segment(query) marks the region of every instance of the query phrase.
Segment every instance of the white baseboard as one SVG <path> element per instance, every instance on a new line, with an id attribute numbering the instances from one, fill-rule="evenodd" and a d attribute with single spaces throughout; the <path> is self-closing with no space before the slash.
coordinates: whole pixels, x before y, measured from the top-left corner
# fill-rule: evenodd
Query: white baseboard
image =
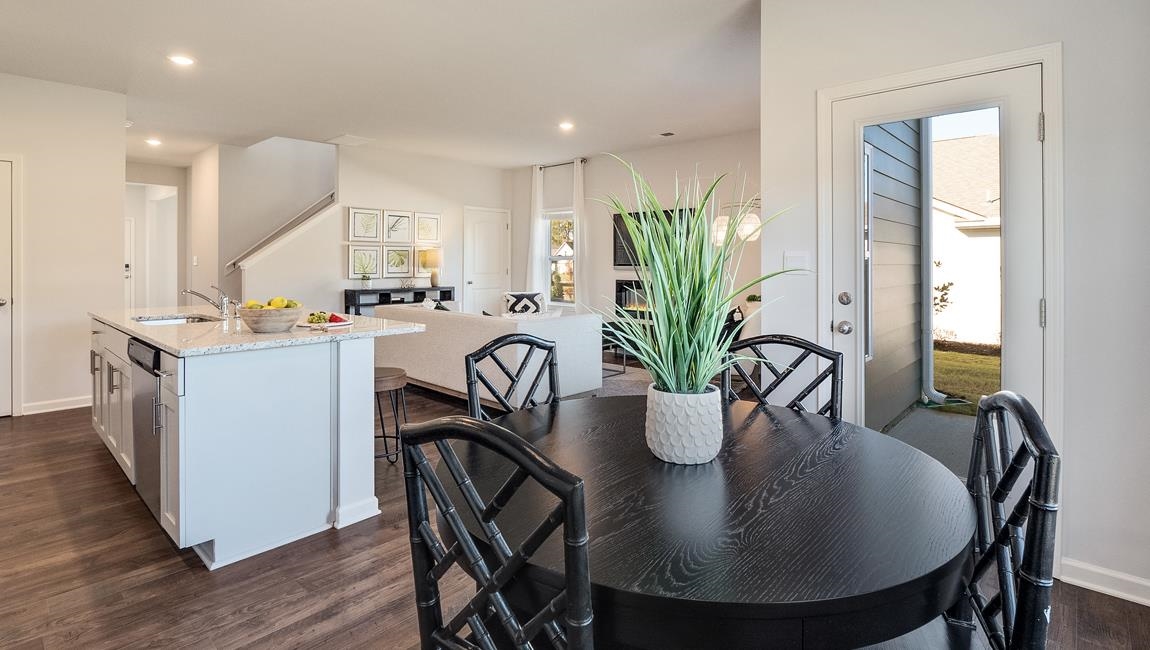
<path id="1" fill-rule="evenodd" d="M 342 528 L 380 514 L 379 502 L 377 497 L 373 496 L 350 505 L 338 507 L 335 512 L 334 528 Z"/>
<path id="2" fill-rule="evenodd" d="M 92 403 L 92 399 L 91 395 L 84 395 L 84 396 L 37 402 L 25 403 L 22 408 L 21 415 L 29 415 L 85 407 L 90 407 Z"/>
<path id="3" fill-rule="evenodd" d="M 302 531 L 275 542 L 246 549 L 240 552 L 232 554 L 226 557 L 218 557 L 217 546 L 213 540 L 192 546 L 192 548 L 201 559 L 209 570 L 214 570 L 302 539 L 332 529 L 328 523 L 323 526 Z"/>
<path id="4" fill-rule="evenodd" d="M 1070 558 L 1064 557 L 1061 562 L 1061 570 L 1058 578 L 1067 583 L 1144 605 L 1150 606 L 1150 580 L 1129 574 L 1115 571 Z"/>

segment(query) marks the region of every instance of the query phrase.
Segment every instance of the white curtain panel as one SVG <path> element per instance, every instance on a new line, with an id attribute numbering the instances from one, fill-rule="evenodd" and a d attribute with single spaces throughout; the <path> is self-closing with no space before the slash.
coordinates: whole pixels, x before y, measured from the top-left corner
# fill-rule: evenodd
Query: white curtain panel
<path id="1" fill-rule="evenodd" d="M 527 268 L 523 290 L 541 292 L 548 296 L 550 281 L 549 243 L 550 239 L 549 224 L 544 218 L 543 209 L 543 168 L 536 164 L 532 169 L 532 187 Z"/>
<path id="2" fill-rule="evenodd" d="M 576 158 L 573 162 L 573 191 L 572 204 L 575 226 L 575 256 L 574 261 L 576 296 L 576 310 L 581 313 L 589 311 L 588 307 L 594 307 L 601 300 L 592 284 L 592 278 L 589 245 L 589 215 L 585 209 L 584 178 L 584 159 Z"/>

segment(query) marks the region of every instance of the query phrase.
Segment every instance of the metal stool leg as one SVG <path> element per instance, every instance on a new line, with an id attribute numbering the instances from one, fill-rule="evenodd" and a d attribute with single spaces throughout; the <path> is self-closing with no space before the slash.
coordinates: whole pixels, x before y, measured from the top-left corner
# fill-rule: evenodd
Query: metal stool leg
<path id="1" fill-rule="evenodd" d="M 398 461 L 400 448 L 399 441 L 399 402 L 396 395 L 396 391 L 386 391 L 390 402 L 394 430 L 394 434 L 388 434 L 387 429 L 387 422 L 384 413 L 383 404 L 380 398 L 380 393 L 376 394 L 377 407 L 379 412 L 381 434 L 374 437 L 384 439 L 384 454 L 376 454 L 375 458 L 386 458 L 390 464 L 394 464 Z M 394 452 L 389 441 L 394 441 Z M 406 408 L 404 413 L 406 422 Z"/>
<path id="2" fill-rule="evenodd" d="M 393 438 L 395 445 L 395 451 L 388 453 L 386 457 L 389 463 L 394 464 L 398 461 L 400 444 L 399 431 L 400 424 L 399 417 L 399 397 L 396 391 L 390 391 L 389 396 L 391 400 L 392 412 L 394 428 L 394 434 Z M 385 453 L 387 450 L 385 437 Z"/>
<path id="3" fill-rule="evenodd" d="M 380 394 L 378 391 L 375 396 L 380 423 L 380 429 L 384 434 L 386 431 L 386 421 L 382 403 L 380 399 Z M 381 434 L 377 434 L 374 438 L 380 438 L 385 437 Z"/>

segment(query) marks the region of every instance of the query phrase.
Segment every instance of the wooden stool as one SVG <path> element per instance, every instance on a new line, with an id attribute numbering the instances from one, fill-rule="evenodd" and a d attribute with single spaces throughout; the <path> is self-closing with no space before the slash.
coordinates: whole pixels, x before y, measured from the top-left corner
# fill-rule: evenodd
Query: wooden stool
<path id="1" fill-rule="evenodd" d="M 376 367 L 374 371 L 376 400 L 379 413 L 381 432 L 376 438 L 382 438 L 384 442 L 384 453 L 374 456 L 378 458 L 384 457 L 393 464 L 398 460 L 400 451 L 399 432 L 401 406 L 403 414 L 403 423 L 407 421 L 406 405 L 404 391 L 407 381 L 405 369 L 392 367 Z M 384 392 L 389 397 L 394 427 L 394 434 L 388 434 L 386 428 L 386 421 L 381 396 Z M 389 447 L 388 440 L 394 441 L 394 451 Z"/>

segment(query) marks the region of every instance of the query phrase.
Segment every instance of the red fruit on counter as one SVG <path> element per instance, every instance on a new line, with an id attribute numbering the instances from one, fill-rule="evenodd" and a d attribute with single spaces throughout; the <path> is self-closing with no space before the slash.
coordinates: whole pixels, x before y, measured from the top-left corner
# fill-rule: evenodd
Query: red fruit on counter
<path id="1" fill-rule="evenodd" d="M 348 320 L 342 317 L 337 314 L 331 314 L 328 320 L 329 324 L 330 323 L 348 322 L 346 321 Z"/>

